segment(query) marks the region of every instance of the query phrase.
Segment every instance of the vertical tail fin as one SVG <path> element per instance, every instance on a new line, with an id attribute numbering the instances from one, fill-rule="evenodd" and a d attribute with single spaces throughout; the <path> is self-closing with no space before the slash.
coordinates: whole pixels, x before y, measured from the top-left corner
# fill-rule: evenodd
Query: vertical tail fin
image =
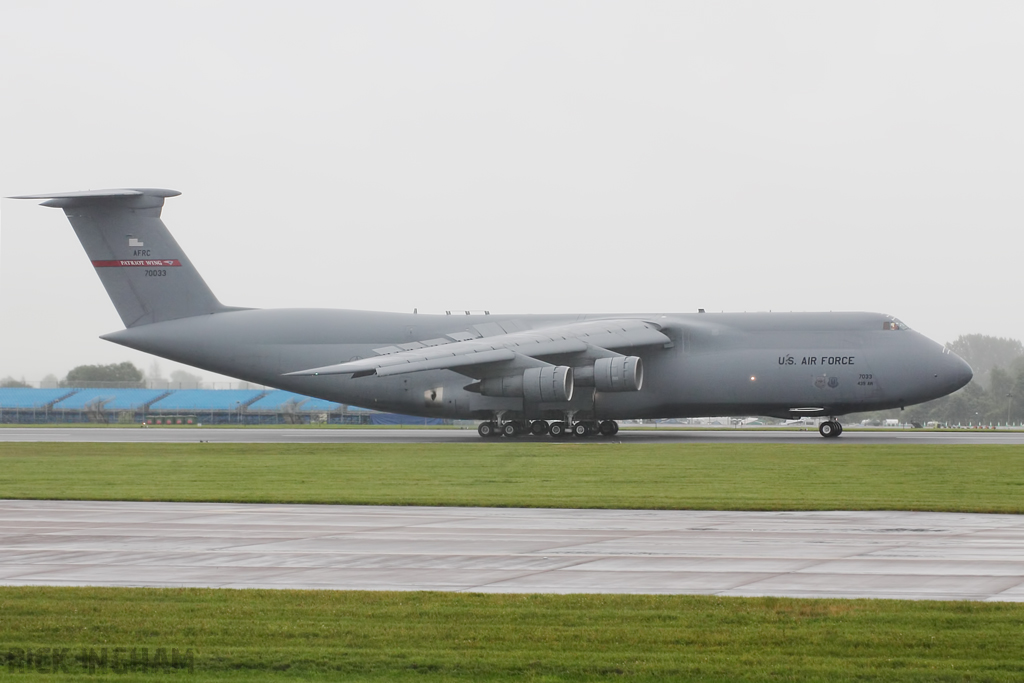
<path id="1" fill-rule="evenodd" d="M 45 199 L 42 205 L 63 209 L 74 229 L 125 326 L 129 328 L 145 324 L 231 310 L 218 301 L 160 219 L 164 198 L 180 195 L 178 191 L 158 189 L 118 189 L 15 197 L 23 199 Z"/>

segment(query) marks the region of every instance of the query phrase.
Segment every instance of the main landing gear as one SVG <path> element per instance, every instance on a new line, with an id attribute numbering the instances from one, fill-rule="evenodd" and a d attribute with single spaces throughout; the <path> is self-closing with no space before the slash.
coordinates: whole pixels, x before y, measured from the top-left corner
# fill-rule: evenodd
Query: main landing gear
<path id="1" fill-rule="evenodd" d="M 511 421 L 501 422 L 494 420 L 480 423 L 478 427 L 478 434 L 484 438 L 495 438 L 503 436 L 509 438 L 513 438 L 526 434 L 537 436 L 548 435 L 553 438 L 564 438 L 571 435 L 577 438 L 584 438 L 593 436 L 612 437 L 619 431 L 619 426 L 614 420 L 594 421 L 557 421 L 550 423 L 544 420 L 526 421 Z"/>
<path id="2" fill-rule="evenodd" d="M 819 426 L 819 432 L 823 438 L 834 438 L 840 436 L 843 430 L 842 426 L 838 421 L 831 417 L 828 421 L 822 422 Z"/>
<path id="3" fill-rule="evenodd" d="M 548 433 L 548 426 L 546 422 L 541 420 L 531 422 L 517 421 L 510 421 L 500 422 L 496 420 L 483 422 L 478 425 L 478 434 L 484 438 L 494 438 L 503 436 L 509 438 L 514 438 L 524 434 L 530 434 L 539 436 Z"/>

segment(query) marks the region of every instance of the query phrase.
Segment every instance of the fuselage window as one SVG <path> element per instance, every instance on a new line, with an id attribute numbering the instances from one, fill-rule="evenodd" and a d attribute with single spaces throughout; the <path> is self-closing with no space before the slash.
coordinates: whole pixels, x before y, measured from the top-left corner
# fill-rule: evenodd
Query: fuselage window
<path id="1" fill-rule="evenodd" d="M 904 330 L 908 329 L 904 324 L 898 321 L 883 321 L 883 330 Z"/>

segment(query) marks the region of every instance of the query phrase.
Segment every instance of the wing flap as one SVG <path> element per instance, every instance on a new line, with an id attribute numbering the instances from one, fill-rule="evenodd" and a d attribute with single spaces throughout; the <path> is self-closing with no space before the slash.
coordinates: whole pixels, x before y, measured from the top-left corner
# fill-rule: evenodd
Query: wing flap
<path id="1" fill-rule="evenodd" d="M 516 352 L 506 349 L 483 351 L 459 356 L 438 358 L 376 368 L 376 375 L 385 376 L 430 370 L 445 369 L 513 360 L 516 356 Z"/>
<path id="2" fill-rule="evenodd" d="M 294 372 L 286 374 L 293 376 L 309 376 L 347 374 L 362 376 L 372 375 L 385 376 L 430 370 L 444 369 L 512 360 L 517 355 L 512 351 L 503 348 L 502 350 L 481 351 L 462 355 L 433 358 L 399 358 L 400 354 L 378 359 L 366 359 Z M 398 362 L 384 363 L 385 360 Z"/>

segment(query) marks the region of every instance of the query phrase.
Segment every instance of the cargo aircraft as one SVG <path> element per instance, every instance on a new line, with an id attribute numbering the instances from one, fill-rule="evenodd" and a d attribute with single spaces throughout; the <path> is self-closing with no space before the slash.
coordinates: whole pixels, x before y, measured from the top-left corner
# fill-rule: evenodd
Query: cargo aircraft
<path id="1" fill-rule="evenodd" d="M 214 295 L 160 219 L 164 199 L 181 193 L 163 189 L 117 189 L 24 196 L 64 210 L 126 328 L 101 337 L 125 346 L 216 373 L 345 404 L 416 416 L 480 420 L 478 431 L 482 437 L 615 435 L 620 419 L 763 415 L 789 419 L 811 416 L 821 418 L 819 432 L 826 438 L 843 433 L 838 415 L 901 407 L 945 396 L 970 382 L 973 370 L 955 354 L 888 315 L 873 313 L 671 313 L 590 315 L 433 315 L 308 308 L 260 309 L 223 305 Z"/>

